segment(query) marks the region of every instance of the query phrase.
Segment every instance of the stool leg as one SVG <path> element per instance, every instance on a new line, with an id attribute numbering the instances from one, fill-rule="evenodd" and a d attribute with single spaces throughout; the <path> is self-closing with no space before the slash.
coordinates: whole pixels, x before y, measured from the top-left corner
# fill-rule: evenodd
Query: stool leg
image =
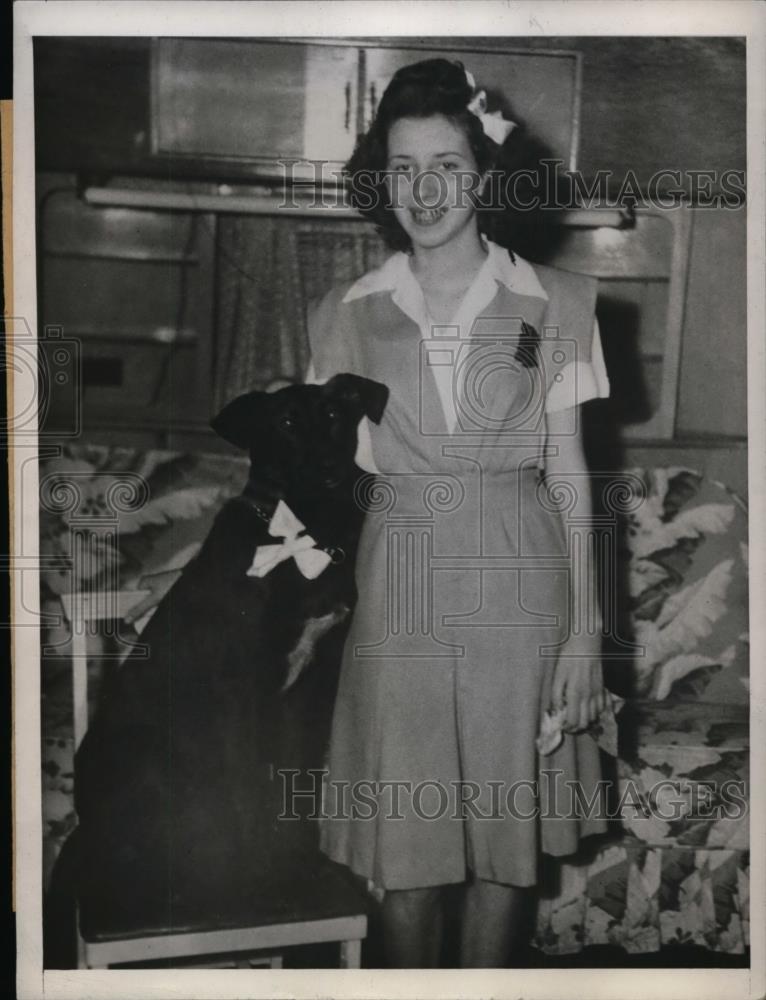
<path id="1" fill-rule="evenodd" d="M 77 969 L 86 969 L 91 967 L 89 963 L 88 949 L 79 929 L 79 908 L 77 908 L 75 915 L 75 928 L 77 956 Z"/>
<path id="2" fill-rule="evenodd" d="M 356 939 L 341 942 L 340 947 L 340 968 L 357 969 L 361 968 L 361 940 Z"/>

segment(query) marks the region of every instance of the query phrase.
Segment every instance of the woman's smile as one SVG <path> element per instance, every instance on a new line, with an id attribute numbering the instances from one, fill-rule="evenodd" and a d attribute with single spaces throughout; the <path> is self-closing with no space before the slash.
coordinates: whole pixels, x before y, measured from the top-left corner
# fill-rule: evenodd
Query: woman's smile
<path id="1" fill-rule="evenodd" d="M 430 227 L 436 224 L 444 217 L 448 210 L 447 205 L 442 207 L 431 209 L 426 209 L 410 208 L 410 214 L 415 224 L 420 227 Z"/>

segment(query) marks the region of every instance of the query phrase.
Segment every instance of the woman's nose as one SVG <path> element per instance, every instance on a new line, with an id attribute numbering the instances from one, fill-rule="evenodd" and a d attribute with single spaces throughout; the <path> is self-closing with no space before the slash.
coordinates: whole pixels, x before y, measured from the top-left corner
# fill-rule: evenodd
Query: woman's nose
<path id="1" fill-rule="evenodd" d="M 444 193 L 443 179 L 435 171 L 424 171 L 416 176 L 413 188 L 413 197 L 418 206 L 424 208 L 431 208 L 438 207 Z"/>

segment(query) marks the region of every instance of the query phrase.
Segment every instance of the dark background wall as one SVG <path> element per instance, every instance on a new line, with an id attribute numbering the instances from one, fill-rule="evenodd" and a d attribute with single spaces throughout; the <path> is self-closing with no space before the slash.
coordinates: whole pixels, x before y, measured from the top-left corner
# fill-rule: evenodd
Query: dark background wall
<path id="1" fill-rule="evenodd" d="M 745 41 L 728 38 L 554 38 L 518 40 L 518 48 L 579 50 L 583 57 L 581 140 L 578 167 L 587 175 L 603 169 L 622 175 L 629 167 L 642 179 L 664 168 L 687 170 L 745 170 Z M 484 42 L 489 48 L 498 44 L 496 38 Z"/>

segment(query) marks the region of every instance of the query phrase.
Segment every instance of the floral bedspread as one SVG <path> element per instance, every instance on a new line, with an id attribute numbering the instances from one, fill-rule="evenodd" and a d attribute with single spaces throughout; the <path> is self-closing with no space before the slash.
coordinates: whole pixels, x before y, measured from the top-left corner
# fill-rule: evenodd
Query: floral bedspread
<path id="1" fill-rule="evenodd" d="M 608 683 L 629 698 L 618 716 L 619 752 L 612 776 L 614 832 L 602 841 L 586 842 L 578 858 L 546 862 L 536 932 L 536 946 L 551 954 L 568 954 L 592 944 L 621 946 L 630 953 L 656 951 L 661 945 L 690 944 L 737 955 L 748 946 L 749 786 L 747 566 L 747 514 L 743 502 L 723 486 L 684 468 L 632 469 L 621 477 L 627 491 L 620 557 L 623 581 L 617 609 L 622 633 L 640 648 L 632 660 L 606 658 Z"/>
<path id="2" fill-rule="evenodd" d="M 588 944 L 617 945 L 632 953 L 657 951 L 661 945 L 692 944 L 731 954 L 741 954 L 749 943 L 748 900 L 749 845 L 748 782 L 748 718 L 746 706 L 676 701 L 672 704 L 628 703 L 619 714 L 620 747 L 612 806 L 615 817 L 615 834 L 588 844 L 576 859 L 546 863 L 536 931 L 536 946 L 552 955 L 576 952 Z"/>
<path id="3" fill-rule="evenodd" d="M 658 951 L 662 945 L 696 945 L 725 954 L 742 954 L 749 945 L 749 861 L 747 852 L 732 850 L 692 850 L 687 848 L 655 847 L 622 840 L 602 849 L 590 863 L 559 865 L 555 897 L 541 896 L 535 945 L 546 953 L 559 955 L 577 952 L 588 945 L 616 945 L 633 954 Z"/>

